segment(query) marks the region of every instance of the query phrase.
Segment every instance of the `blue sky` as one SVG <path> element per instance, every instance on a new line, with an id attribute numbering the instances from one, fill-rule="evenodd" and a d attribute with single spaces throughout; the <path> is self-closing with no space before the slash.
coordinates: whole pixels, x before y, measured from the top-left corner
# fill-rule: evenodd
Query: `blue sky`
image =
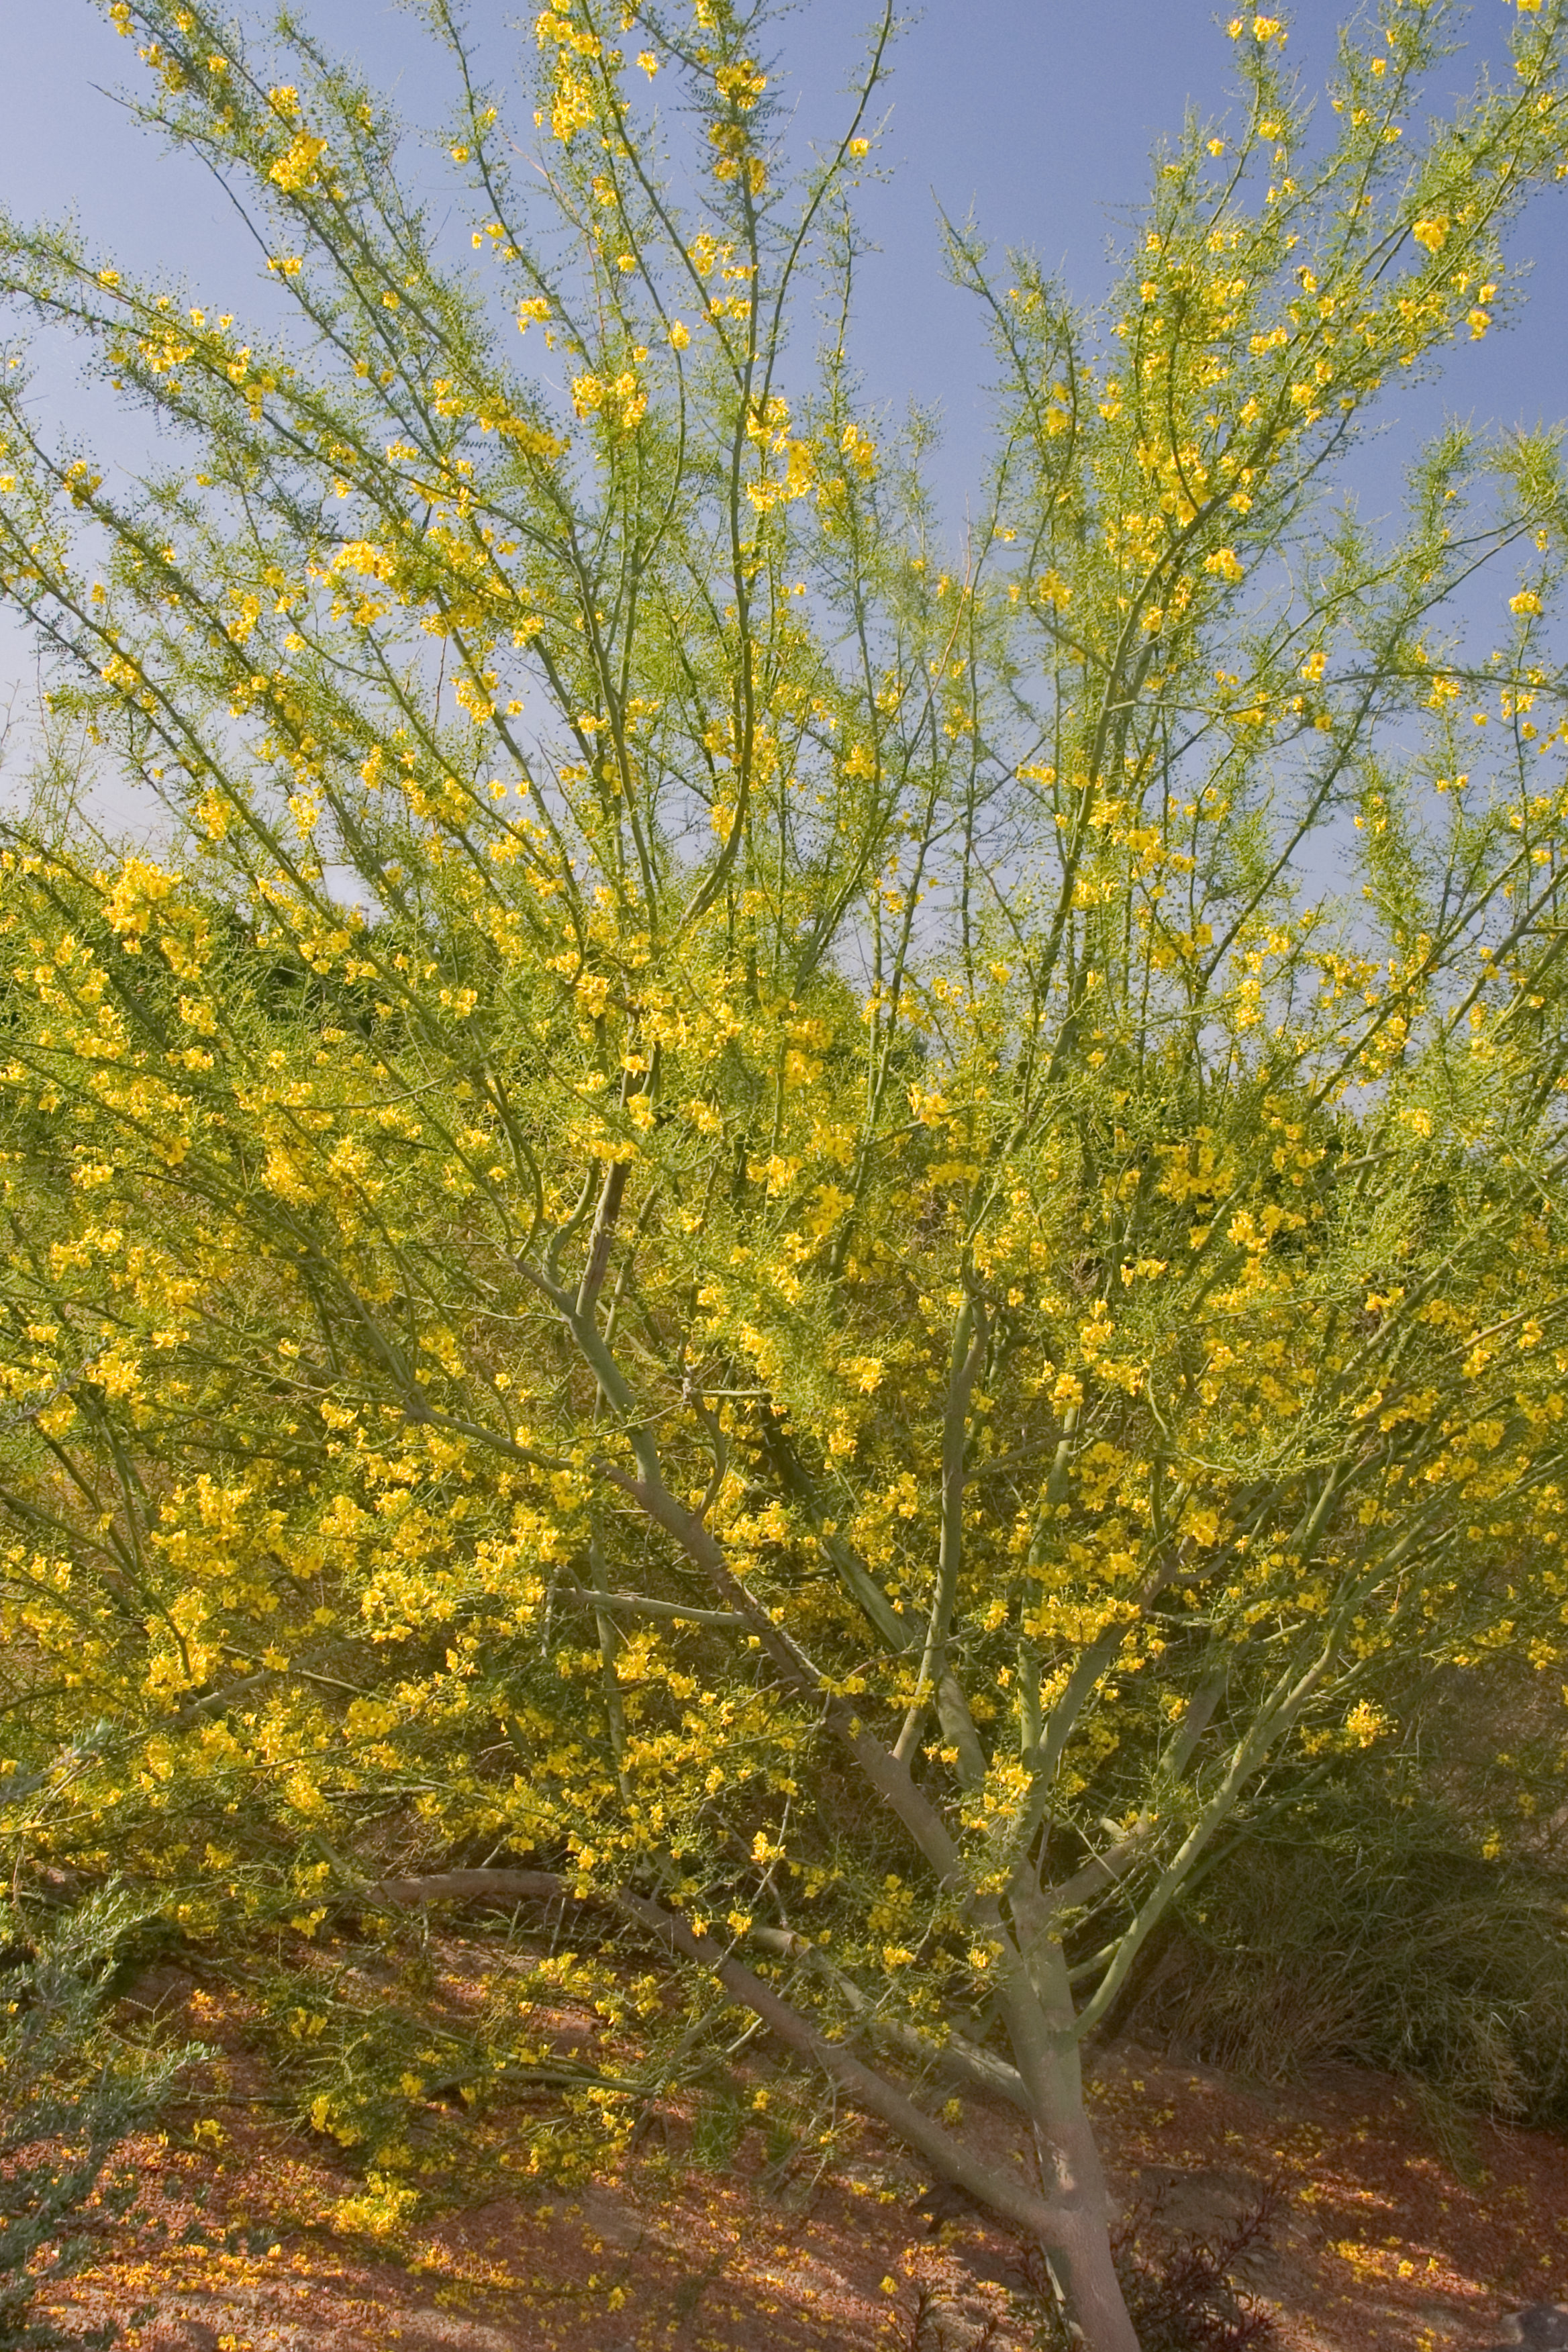
<path id="1" fill-rule="evenodd" d="M 1193 103 L 1203 114 L 1224 112 L 1231 46 L 1206 0 L 932 0 L 898 46 L 884 154 L 893 177 L 865 191 L 864 219 L 879 248 L 863 271 L 857 352 L 873 401 L 939 404 L 946 423 L 937 477 L 945 512 L 956 525 L 978 471 L 986 362 L 973 307 L 942 278 L 935 206 L 974 214 L 995 243 L 1033 245 L 1081 299 L 1094 299 L 1107 284 L 1107 250 L 1146 184 L 1149 151 Z M 255 259 L 215 184 L 189 160 L 166 153 L 137 130 L 111 94 L 141 69 L 89 0 L 54 0 L 27 8 L 6 9 L 6 77 L 0 106 L 0 205 L 16 215 L 75 214 L 97 247 L 142 266 L 153 259 L 186 274 L 195 298 L 241 315 L 266 303 Z M 1568 413 L 1568 184 L 1535 204 L 1516 248 L 1534 264 L 1518 316 L 1508 331 L 1456 350 L 1441 384 L 1404 388 L 1384 435 L 1355 462 L 1358 491 L 1373 511 L 1395 503 L 1399 467 L 1415 439 L 1455 411 L 1479 424 L 1535 423 Z M 331 47 L 353 58 L 416 123 L 440 121 L 442 61 L 408 15 L 385 0 L 301 0 L 300 12 Z M 830 131 L 870 0 L 804 0 L 779 26 L 778 58 L 808 136 Z M 1309 0 L 1291 11 L 1289 58 L 1312 86 L 1328 67 L 1341 7 Z M 521 50 L 531 16 L 496 0 L 470 0 L 469 17 L 498 79 Z M 1468 27 L 1468 48 L 1443 68 L 1441 86 L 1458 93 L 1484 58 L 1499 58 L 1510 5 L 1480 0 Z M 0 685 L 26 667 L 15 631 L 0 635 Z M 43 383 L 47 398 L 75 407 L 67 379 L 51 367 Z"/>

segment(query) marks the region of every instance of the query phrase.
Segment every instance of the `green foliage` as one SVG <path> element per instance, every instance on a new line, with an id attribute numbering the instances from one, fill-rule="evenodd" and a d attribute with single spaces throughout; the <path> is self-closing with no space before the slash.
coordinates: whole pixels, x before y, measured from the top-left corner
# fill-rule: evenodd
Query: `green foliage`
<path id="1" fill-rule="evenodd" d="M 411 2168 L 423 2176 L 464 2171 L 477 2126 L 500 2105 L 540 2097 L 574 2120 L 566 2129 L 552 2114 L 536 2148 L 541 2168 L 553 2175 L 582 2170 L 604 2151 L 606 2111 L 624 2131 L 657 2093 L 658 2007 L 649 2000 L 651 1979 L 626 1979 L 603 1960 L 521 1945 L 510 1933 L 467 1948 L 481 1972 L 464 1985 L 443 1983 L 417 1936 L 407 1932 L 345 1946 L 290 1965 L 236 1964 L 235 1975 L 256 2011 L 258 2042 L 299 2124 L 336 2139 L 355 2162 L 385 2173 Z M 562 2002 L 587 2013 L 596 2042 L 572 2055 L 556 2050 L 549 2016 Z"/>
<path id="2" fill-rule="evenodd" d="M 145 1904 L 124 1891 L 108 1890 L 52 1919 L 10 1912 L 0 1971 L 0 2345 L 5 2352 L 48 2352 L 48 2347 L 113 2341 L 115 2331 L 65 2336 L 36 2313 L 37 2299 L 84 2261 L 93 2242 L 90 2231 L 128 2200 L 135 2183 L 104 2178 L 117 2142 L 152 2121 L 181 2068 L 202 2053 L 194 2048 L 149 2053 L 109 2036 L 101 2012 L 116 1967 L 148 1919 Z"/>
<path id="3" fill-rule="evenodd" d="M 694 2123 L 692 2143 L 694 2161 L 704 2170 L 722 2174 L 730 2169 L 749 2120 L 744 2104 L 733 2094 L 710 2094 L 700 2101 Z"/>

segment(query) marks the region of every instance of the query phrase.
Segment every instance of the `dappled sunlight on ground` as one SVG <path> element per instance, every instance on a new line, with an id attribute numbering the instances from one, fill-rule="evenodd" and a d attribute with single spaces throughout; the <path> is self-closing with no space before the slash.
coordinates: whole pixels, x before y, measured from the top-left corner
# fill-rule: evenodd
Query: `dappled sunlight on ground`
<path id="1" fill-rule="evenodd" d="M 1025 2351 L 1033 2333 L 1018 2251 L 952 2200 L 921 2200 L 929 2183 L 876 2129 L 851 2123 L 837 2131 L 830 2169 L 766 2167 L 761 2129 L 747 2129 L 713 2170 L 696 2163 L 689 2116 L 674 2103 L 639 2145 L 590 2182 L 566 2186 L 527 2177 L 522 2117 L 494 2111 L 473 2132 L 477 2164 L 461 2182 L 421 2179 L 418 2192 L 366 2183 L 334 2141 L 294 2123 L 258 2058 L 241 1992 L 165 1968 L 151 1991 L 162 2024 L 203 2037 L 222 2054 L 189 2106 L 173 2111 L 164 2133 L 129 2145 L 140 2191 L 129 2213 L 100 2223 L 95 2262 L 60 2309 L 81 2326 L 116 2316 L 135 2352 L 380 2352 L 386 2346 L 470 2352 L 791 2352 L 791 2347 L 909 2346 L 921 2295 L 945 2346 Z M 1119 2197 L 1168 2233 L 1223 2234 L 1272 2182 L 1279 2197 L 1269 2243 L 1243 2258 L 1240 2283 L 1277 2309 L 1288 2352 L 1432 2352 L 1497 2342 L 1502 2314 L 1568 2292 L 1568 2151 L 1558 2138 L 1468 2122 L 1437 2130 L 1407 2086 L 1347 2068 L 1325 2070 L 1302 2085 L 1267 2088 L 1124 2045 L 1101 2058 L 1091 2095 Z M 963 2125 L 996 2162 L 1027 2160 L 1016 2117 L 969 2101 Z M 443 1946 L 453 2000 L 463 1998 L 464 1946 Z M 580 2046 L 594 2024 L 562 2010 L 561 2042 Z"/>

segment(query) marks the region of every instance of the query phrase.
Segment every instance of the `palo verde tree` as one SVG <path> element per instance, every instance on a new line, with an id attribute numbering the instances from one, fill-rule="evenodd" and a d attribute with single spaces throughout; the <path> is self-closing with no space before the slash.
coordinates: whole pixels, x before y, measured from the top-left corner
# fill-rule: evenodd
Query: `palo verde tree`
<path id="1" fill-rule="evenodd" d="M 155 1883 L 186 1930 L 351 1904 L 563 1886 L 757 2011 L 784 2045 L 1046 2249 L 1068 2315 L 1095 2352 L 1129 2352 L 1079 2062 L 1190 1875 L 1247 1822 L 1392 1745 L 1418 1695 L 1505 1649 L 1562 1672 L 1565 1315 L 1563 677 L 1546 634 L 1565 558 L 1554 442 L 1448 434 L 1413 457 L 1398 530 L 1363 529 L 1334 477 L 1370 408 L 1494 321 L 1507 234 L 1531 188 L 1565 171 L 1560 0 L 1520 5 L 1509 76 L 1444 115 L 1425 104 L 1455 21 L 1439 1 L 1394 0 L 1348 31 L 1320 124 L 1288 76 L 1281 19 L 1237 17 L 1234 113 L 1171 144 L 1106 318 L 956 232 L 950 260 L 988 317 L 999 378 L 989 502 L 963 550 L 942 551 L 920 485 L 921 445 L 864 414 L 847 358 L 855 180 L 871 149 L 887 19 L 839 137 L 792 172 L 761 8 L 546 8 L 516 131 L 448 0 L 427 10 L 454 69 L 450 158 L 473 202 L 473 253 L 452 254 L 401 187 L 388 113 L 290 21 L 267 49 L 199 5 L 114 0 L 152 75 L 145 119 L 206 162 L 249 219 L 294 325 L 269 334 L 50 228 L 0 231 L 7 293 L 172 437 L 177 467 L 116 484 L 37 414 L 18 350 L 5 374 L 0 575 L 54 661 L 51 725 L 160 814 L 157 846 L 116 856 L 71 819 L 17 823 L 5 866 L 5 1599 L 13 1835 L 32 1854 Z M 1040 2177 L 1004 2176 L 909 2096 L 900 2071 L 938 2060 L 1028 2116 Z M 1477 571 L 1503 560 L 1496 642 L 1474 650 Z M 809 369 L 789 327 L 811 289 L 832 324 Z"/>

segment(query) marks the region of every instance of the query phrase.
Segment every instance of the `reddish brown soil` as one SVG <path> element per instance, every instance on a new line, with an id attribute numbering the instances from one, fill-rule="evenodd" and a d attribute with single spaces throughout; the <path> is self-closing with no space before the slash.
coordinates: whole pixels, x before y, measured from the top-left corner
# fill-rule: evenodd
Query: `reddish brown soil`
<path id="1" fill-rule="evenodd" d="M 991 2352 L 1020 2352 L 1033 2341 L 1016 2250 L 973 2217 L 939 2223 L 914 2209 L 926 2183 L 910 2159 L 867 2126 L 839 2133 L 831 2172 L 760 2189 L 761 2142 L 749 2133 L 721 2176 L 697 2168 L 675 2116 L 667 2144 L 619 2160 L 591 2184 L 566 2191 L 519 2179 L 503 2115 L 487 2130 L 488 2179 L 464 2195 L 430 2190 L 402 2218 L 363 2208 L 364 2187 L 335 2144 L 291 2126 L 262 2099 L 237 2000 L 164 1971 L 162 2016 L 225 2050 L 211 2094 L 128 2149 L 142 2184 L 133 2210 L 102 2225 L 97 2261 L 59 2308 L 82 2325 L 113 2315 L 141 2352 L 782 2352 L 826 2346 L 889 2351 L 915 2343 L 917 2300 L 927 2301 L 922 2346 L 975 2346 L 991 2324 Z M 1510 2309 L 1568 2295 L 1568 2148 L 1555 2137 L 1472 2124 L 1443 2151 L 1411 2093 L 1388 2079 L 1340 2068 L 1288 2089 L 1265 2089 L 1123 2045 L 1101 2059 L 1092 2095 L 1116 2188 L 1127 2204 L 1154 2205 L 1166 2230 L 1213 2234 L 1277 2183 L 1273 2242 L 1244 2261 L 1243 2280 L 1276 2311 L 1286 2352 L 1427 2352 L 1497 2342 Z M 971 2102 L 963 2125 L 1001 2163 L 1026 2160 L 1015 2117 Z"/>

